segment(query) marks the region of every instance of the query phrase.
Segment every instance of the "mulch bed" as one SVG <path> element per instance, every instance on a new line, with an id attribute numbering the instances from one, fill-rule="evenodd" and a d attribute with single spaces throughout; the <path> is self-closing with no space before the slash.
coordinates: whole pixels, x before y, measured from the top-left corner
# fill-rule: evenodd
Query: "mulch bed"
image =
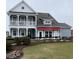
<path id="1" fill-rule="evenodd" d="M 6 54 L 6 59 L 20 59 L 21 55 L 22 57 L 23 55 L 22 49 L 26 46 L 23 45 L 21 46 L 13 46 L 12 50 L 13 49 L 11 52 L 10 52 Z"/>

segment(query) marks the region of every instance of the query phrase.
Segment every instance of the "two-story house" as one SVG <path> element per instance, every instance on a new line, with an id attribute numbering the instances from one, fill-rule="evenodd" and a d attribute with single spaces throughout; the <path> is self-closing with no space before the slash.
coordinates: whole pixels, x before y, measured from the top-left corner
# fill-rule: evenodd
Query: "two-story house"
<path id="1" fill-rule="evenodd" d="M 64 23 L 60 23 L 55 20 L 49 13 L 45 13 L 35 12 L 28 4 L 23 1 L 22 1 L 10 10 L 8 11 L 9 21 L 10 24 L 9 25 L 10 35 L 13 37 L 17 37 L 30 36 L 31 38 L 35 37 L 44 38 L 52 38 L 54 39 L 57 38 L 55 39 L 65 37 L 70 37 L 71 35 L 71 26 L 68 25 Z"/>

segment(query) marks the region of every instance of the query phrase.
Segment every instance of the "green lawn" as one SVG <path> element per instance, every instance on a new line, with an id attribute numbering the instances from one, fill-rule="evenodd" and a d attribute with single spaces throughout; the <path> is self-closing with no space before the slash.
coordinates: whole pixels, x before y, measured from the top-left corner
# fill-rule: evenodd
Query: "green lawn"
<path id="1" fill-rule="evenodd" d="M 64 42 L 66 43 L 45 43 L 32 46 L 27 47 L 23 49 L 24 54 L 22 58 L 20 59 L 73 59 L 73 43 L 69 42 Z"/>

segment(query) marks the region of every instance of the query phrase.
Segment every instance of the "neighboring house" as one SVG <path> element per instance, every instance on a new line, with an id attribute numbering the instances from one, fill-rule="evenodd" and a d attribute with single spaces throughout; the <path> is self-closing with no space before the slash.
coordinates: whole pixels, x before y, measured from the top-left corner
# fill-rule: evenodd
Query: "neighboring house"
<path id="1" fill-rule="evenodd" d="M 40 37 L 38 38 L 47 38 L 58 39 L 64 37 L 70 37 L 71 35 L 71 26 L 68 25 L 64 23 L 60 23 L 55 20 L 49 13 L 44 13 L 36 12 L 28 5 L 23 1 L 22 1 L 14 7 L 9 11 L 8 12 L 9 19 L 10 23 L 9 27 L 10 31 L 10 35 L 13 37 L 17 37 L 30 36 L 32 38 L 36 37 L 36 38 Z"/>

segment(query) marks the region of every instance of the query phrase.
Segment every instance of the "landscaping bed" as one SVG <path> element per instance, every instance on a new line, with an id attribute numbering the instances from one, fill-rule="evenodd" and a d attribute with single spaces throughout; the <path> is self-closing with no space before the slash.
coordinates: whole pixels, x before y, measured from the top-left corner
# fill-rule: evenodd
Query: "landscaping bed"
<path id="1" fill-rule="evenodd" d="M 22 49 L 26 46 L 13 46 L 12 48 L 12 52 L 11 50 L 10 52 L 6 54 L 6 59 L 18 59 L 22 57 L 23 55 Z"/>

